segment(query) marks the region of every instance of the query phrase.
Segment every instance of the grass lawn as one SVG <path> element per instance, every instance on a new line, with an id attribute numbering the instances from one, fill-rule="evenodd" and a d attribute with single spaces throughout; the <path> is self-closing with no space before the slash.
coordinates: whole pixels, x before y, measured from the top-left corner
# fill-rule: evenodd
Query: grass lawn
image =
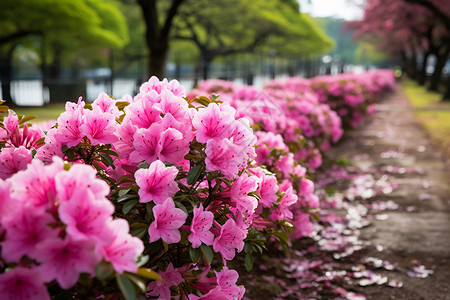
<path id="1" fill-rule="evenodd" d="M 419 120 L 430 135 L 433 141 L 439 146 L 446 156 L 450 158 L 450 102 L 441 102 L 441 95 L 437 93 L 427 91 L 425 88 L 410 80 L 406 80 L 403 84 L 405 94 L 414 108 L 418 108 L 433 107 L 433 110 L 421 111 L 416 111 L 415 113 Z"/>
<path id="2" fill-rule="evenodd" d="M 56 120 L 58 117 L 65 109 L 64 107 L 65 103 L 54 103 L 50 104 L 40 107 L 17 107 L 13 109 L 17 114 L 28 116 L 35 116 L 38 117 L 30 122 L 36 122 L 52 120 Z"/>

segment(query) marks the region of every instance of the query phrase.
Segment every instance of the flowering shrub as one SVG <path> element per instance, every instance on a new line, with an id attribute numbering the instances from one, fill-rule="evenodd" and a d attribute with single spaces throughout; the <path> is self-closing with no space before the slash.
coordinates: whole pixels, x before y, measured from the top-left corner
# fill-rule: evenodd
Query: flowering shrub
<path id="1" fill-rule="evenodd" d="M 196 90 L 191 91 L 190 96 L 207 95 L 219 91 L 221 99 L 229 103 L 237 109 L 239 114 L 248 118 L 254 129 L 281 135 L 283 140 L 288 146 L 288 151 L 292 152 L 296 160 L 301 162 L 311 169 L 316 169 L 322 164 L 321 151 L 328 150 L 330 143 L 338 141 L 343 132 L 340 118 L 328 105 L 320 103 L 316 95 L 310 90 L 307 80 L 299 78 L 291 78 L 286 81 L 287 87 L 283 81 L 270 81 L 263 91 L 251 86 L 243 86 L 220 80 L 209 80 L 200 83 Z"/>
<path id="2" fill-rule="evenodd" d="M 243 87 L 224 81 L 208 81 L 203 83 L 203 90 L 192 91 L 186 98 L 184 88 L 176 81 L 160 80 L 154 77 L 141 86 L 136 97 L 127 96 L 116 100 L 103 93 L 91 103 L 86 103 L 80 98 L 77 103 L 68 102 L 55 124 L 28 125 L 29 117 L 20 116 L 10 111 L 0 122 L 0 190 L 3 196 L 0 201 L 0 295 L 20 299 L 49 299 L 53 297 L 108 297 L 122 292 L 127 299 L 138 293 L 151 298 L 168 299 L 174 295 L 185 299 L 241 299 L 246 289 L 237 283 L 239 273 L 228 268 L 226 263 L 242 252 L 245 256 L 245 266 L 249 271 L 253 265 L 253 254 L 262 252 L 270 241 L 287 250 L 291 239 L 311 235 L 314 229 L 311 216 L 318 216 L 319 199 L 314 193 L 314 184 L 306 172 L 321 165 L 321 153 L 342 136 L 341 119 L 328 105 L 321 103 L 305 81 L 291 79 L 285 82 L 272 81 L 262 92 L 252 87 Z M 220 97 L 210 95 L 220 91 Z M 8 109 L 0 106 L 0 112 Z"/>
<path id="3" fill-rule="evenodd" d="M 139 291 L 150 297 L 169 298 L 171 294 L 195 299 L 201 297 L 242 298 L 245 288 L 236 284 L 238 273 L 226 267 L 226 261 L 232 260 L 238 252 L 245 251 L 248 269 L 252 268 L 254 251 L 262 252 L 266 241 L 273 238 L 286 247 L 293 217 L 287 207 L 297 202 L 297 196 L 287 184 L 279 188 L 274 174 L 256 164 L 255 136 L 246 119 L 237 117 L 234 107 L 207 98 L 183 99 L 184 89 L 175 81 L 160 81 L 153 76 L 133 99 L 114 100 L 102 93 L 91 105 L 79 99 L 77 103 L 68 103 L 54 126 L 45 131 L 39 129 L 32 136 L 23 118 L 10 112 L 4 119 L 1 131 L 3 139 L 1 189 L 8 197 L 2 199 L 1 210 L 10 212 L 0 219 L 2 235 L 1 259 L 5 262 L 0 275 L 0 293 L 10 296 L 20 292 L 32 299 L 43 299 L 63 293 L 62 288 L 80 296 L 85 291 L 104 296 L 117 293 L 118 287 L 125 295 Z M 27 284 L 29 290 L 19 290 L 16 280 Z M 104 284 L 115 278 L 117 286 Z M 160 279 L 146 284 L 146 279 Z"/>
<path id="4" fill-rule="evenodd" d="M 357 127 L 363 120 L 364 115 L 374 113 L 374 102 L 382 92 L 392 89 L 395 83 L 395 79 L 393 71 L 389 70 L 376 70 L 376 71 L 359 74 L 346 73 L 332 76 L 330 75 L 317 77 L 312 79 L 311 88 L 317 93 L 320 102 L 329 104 L 331 108 L 337 112 L 343 121 L 344 126 L 351 127 Z"/>

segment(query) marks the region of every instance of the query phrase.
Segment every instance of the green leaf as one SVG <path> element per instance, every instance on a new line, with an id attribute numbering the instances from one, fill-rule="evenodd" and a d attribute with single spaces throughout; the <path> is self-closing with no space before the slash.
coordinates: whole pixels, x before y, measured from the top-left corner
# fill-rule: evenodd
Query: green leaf
<path id="1" fill-rule="evenodd" d="M 125 203 L 123 207 L 122 206 L 122 210 L 123 214 L 128 214 L 134 207 L 139 201 L 138 199 L 134 199 L 136 200 L 131 200 Z"/>
<path id="2" fill-rule="evenodd" d="M 140 255 L 137 259 L 137 261 L 136 262 L 138 267 L 141 267 L 146 264 L 149 260 L 149 255 Z"/>
<path id="3" fill-rule="evenodd" d="M 211 263 L 213 259 L 214 255 L 212 251 L 208 245 L 202 244 L 200 247 L 203 254 L 203 255 L 208 263 L 208 264 L 212 264 Z"/>
<path id="4" fill-rule="evenodd" d="M 188 216 L 189 214 L 189 213 L 186 207 L 179 201 L 174 201 L 174 202 L 176 205 L 178 207 L 184 211 Z"/>
<path id="5" fill-rule="evenodd" d="M 147 287 L 145 283 L 142 279 L 135 275 L 127 272 L 127 273 L 124 274 L 128 279 L 132 281 L 132 283 L 139 288 L 140 293 L 145 294 L 147 290 L 146 287 Z"/>
<path id="6" fill-rule="evenodd" d="M 197 97 L 192 100 L 194 101 L 205 106 L 208 106 L 211 102 L 211 100 L 204 96 L 199 96 L 201 97 Z"/>
<path id="7" fill-rule="evenodd" d="M 189 254 L 192 262 L 195 263 L 197 263 L 200 257 L 201 253 L 201 252 L 200 248 L 190 248 L 189 250 Z"/>
<path id="8" fill-rule="evenodd" d="M 103 260 L 98 264 L 97 265 L 95 270 L 96 278 L 102 281 L 106 280 L 107 279 L 112 276 L 115 272 L 115 270 L 113 266 L 110 262 L 107 262 Z"/>
<path id="9" fill-rule="evenodd" d="M 187 183 L 190 185 L 194 184 L 198 179 L 201 173 L 202 169 L 202 165 L 197 165 L 193 167 L 192 167 L 189 171 L 187 175 Z"/>
<path id="10" fill-rule="evenodd" d="M 118 195 L 121 196 L 122 196 L 128 193 L 131 189 L 131 187 L 127 187 L 129 188 L 120 189 L 118 192 Z"/>
<path id="11" fill-rule="evenodd" d="M 116 153 L 116 152 L 109 149 L 105 149 L 107 150 L 102 150 L 103 153 L 118 157 L 119 157 L 118 153 Z"/>
<path id="12" fill-rule="evenodd" d="M 120 110 L 124 109 L 124 108 L 130 104 L 129 102 L 121 101 L 117 101 L 116 103 L 116 107 Z"/>
<path id="13" fill-rule="evenodd" d="M 125 195 L 118 197 L 117 202 L 123 202 L 123 201 L 135 198 L 138 198 L 138 195 L 134 194 L 125 194 Z"/>
<path id="14" fill-rule="evenodd" d="M 145 161 L 143 161 L 138 164 L 138 169 L 147 169 L 149 168 L 149 164 Z"/>
<path id="15" fill-rule="evenodd" d="M 126 300 L 136 300 L 136 293 L 132 282 L 123 274 L 121 275 L 117 274 L 116 277 L 117 283 L 122 293 Z"/>
<path id="16" fill-rule="evenodd" d="M 19 124 L 20 125 L 25 123 L 38 117 L 34 116 L 26 116 L 28 117 L 24 117 L 20 119 Z"/>
<path id="17" fill-rule="evenodd" d="M 104 159 L 104 163 L 105 162 L 114 169 L 115 169 L 115 167 L 113 159 L 108 155 L 103 153 L 99 153 L 99 155 L 102 159 L 102 162 Z"/>
<path id="18" fill-rule="evenodd" d="M 156 272 L 150 269 L 146 268 L 139 268 L 137 274 L 145 278 L 153 280 L 160 280 L 161 278 L 161 276 Z"/>
<path id="19" fill-rule="evenodd" d="M 148 230 L 148 228 L 135 228 L 130 230 L 130 234 L 140 239 L 142 239 L 144 237 Z"/>
<path id="20" fill-rule="evenodd" d="M 245 257 L 245 267 L 248 272 L 252 270 L 254 262 L 253 257 L 254 256 L 250 253 L 247 253 Z"/>

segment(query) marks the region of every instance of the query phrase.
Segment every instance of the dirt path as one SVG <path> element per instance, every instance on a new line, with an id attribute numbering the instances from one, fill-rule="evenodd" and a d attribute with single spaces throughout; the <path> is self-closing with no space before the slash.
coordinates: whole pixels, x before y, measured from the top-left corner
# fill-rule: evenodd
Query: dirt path
<path id="1" fill-rule="evenodd" d="M 398 209 L 383 213 L 383 217 L 373 218 L 372 225 L 362 230 L 361 238 L 368 241 L 384 251 L 371 250 L 377 257 L 398 263 L 396 270 L 388 275 L 403 283 L 403 288 L 391 288 L 384 286 L 368 286 L 358 290 L 369 299 L 450 299 L 450 177 L 449 166 L 440 155 L 416 120 L 402 91 L 398 90 L 379 105 L 379 109 L 369 122 L 360 128 L 349 133 L 346 138 L 334 151 L 333 155 L 351 160 L 362 170 L 374 170 L 387 173 L 398 186 L 392 193 L 382 196 L 383 200 L 391 200 L 399 205 Z M 426 269 L 430 269 L 434 272 L 427 278 L 413 278 L 406 275 L 413 265 L 424 265 Z"/>
<path id="2" fill-rule="evenodd" d="M 367 122 L 355 130 L 347 132 L 345 137 L 329 154 L 331 161 L 341 161 L 339 165 L 326 165 L 316 177 L 317 190 L 321 197 L 321 221 L 317 227 L 317 234 L 311 238 L 300 240 L 293 245 L 294 250 L 287 254 L 272 248 L 271 253 L 257 258 L 254 271 L 247 273 L 243 270 L 243 260 L 232 267 L 240 268 L 241 282 L 248 288 L 244 299 L 347 299 L 356 300 L 367 299 L 450 300 L 450 169 L 416 120 L 402 91 L 398 89 L 384 100 L 375 114 L 367 118 Z"/>

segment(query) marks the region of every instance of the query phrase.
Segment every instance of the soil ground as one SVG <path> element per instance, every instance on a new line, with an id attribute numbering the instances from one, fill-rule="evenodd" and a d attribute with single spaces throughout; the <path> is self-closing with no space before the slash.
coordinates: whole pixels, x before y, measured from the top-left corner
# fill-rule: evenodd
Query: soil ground
<path id="1" fill-rule="evenodd" d="M 301 253 L 289 255 L 289 260 L 280 252 L 277 258 L 273 260 L 267 256 L 255 258 L 256 265 L 260 259 L 265 262 L 250 274 L 240 270 L 241 280 L 247 287 L 246 299 L 365 299 L 411 299 L 450 300 L 450 172 L 449 165 L 429 139 L 427 134 L 417 121 L 403 92 L 399 88 L 380 103 L 375 114 L 368 117 L 366 123 L 356 129 L 346 132 L 345 138 L 330 152 L 330 158 L 350 161 L 352 165 L 350 170 L 357 170 L 362 177 L 366 174 L 373 176 L 377 179 L 391 182 L 397 188 L 362 199 L 357 199 L 358 204 L 369 208 L 369 212 L 363 217 L 367 224 L 350 232 L 356 232 L 356 245 L 362 245 L 346 258 L 336 259 L 335 254 L 316 249 L 309 254 Z M 329 263 L 325 267 L 327 276 L 332 273 L 345 275 L 333 277 L 328 283 L 308 285 L 301 288 L 299 282 L 305 282 L 305 278 L 295 281 L 289 266 L 293 266 L 300 270 L 313 270 L 315 266 L 299 269 L 300 261 L 306 257 L 311 261 L 318 260 L 322 264 Z M 391 262 L 396 268 L 376 268 L 377 276 L 386 276 L 391 284 L 386 284 L 386 280 L 380 280 L 377 284 L 360 282 L 350 270 L 363 271 L 367 268 L 362 262 L 373 256 L 383 262 Z M 333 189 L 347 197 L 350 181 L 337 181 L 332 184 Z M 390 210 L 376 211 L 370 210 L 371 205 L 376 201 L 384 203 L 394 203 L 398 205 Z M 315 243 L 310 239 L 294 245 L 300 252 Z M 342 287 L 346 292 L 336 293 Z M 419 268 L 416 272 L 412 272 L 414 267 Z M 283 293 L 287 288 L 291 292 Z M 423 266 L 422 273 L 419 266 Z"/>

